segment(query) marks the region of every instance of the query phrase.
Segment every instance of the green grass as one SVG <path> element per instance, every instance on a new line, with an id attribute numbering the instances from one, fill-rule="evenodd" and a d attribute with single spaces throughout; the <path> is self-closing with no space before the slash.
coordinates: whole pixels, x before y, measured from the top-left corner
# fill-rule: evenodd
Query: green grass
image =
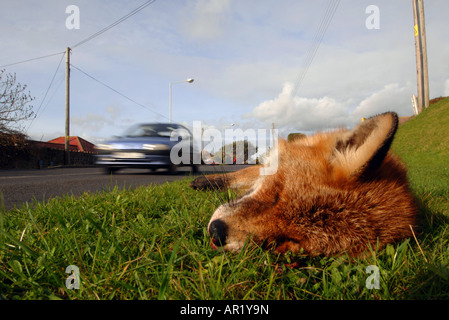
<path id="1" fill-rule="evenodd" d="M 445 99 L 432 106 L 420 115 L 400 127 L 393 148 L 407 163 L 412 187 L 419 200 L 424 219 L 422 233 L 412 238 L 372 253 L 369 258 L 352 260 L 346 257 L 309 257 L 298 254 L 277 255 L 260 249 L 249 241 L 240 253 L 223 252 L 211 249 L 206 227 L 211 214 L 220 203 L 220 198 L 229 196 L 215 192 L 198 192 L 188 187 L 189 179 L 160 186 L 153 186 L 83 195 L 79 197 L 68 196 L 51 200 L 45 203 L 38 202 L 8 211 L 0 210 L 0 298 L 11 299 L 237 299 L 449 299 L 449 278 L 448 169 L 449 139 L 448 135 L 449 99 Z M 66 288 L 66 268 L 71 265 L 78 266 L 80 274 L 80 289 Z M 379 289 L 367 289 L 366 282 L 370 275 L 365 270 L 370 265 L 376 265 L 380 274 Z"/>
<path id="2" fill-rule="evenodd" d="M 444 98 L 423 111 L 419 116 L 412 119 L 402 125 L 399 130 L 392 147 L 395 153 L 399 155 L 408 166 L 409 177 L 412 187 L 420 199 L 433 210 L 431 211 L 448 215 L 449 204 L 449 98 Z"/>

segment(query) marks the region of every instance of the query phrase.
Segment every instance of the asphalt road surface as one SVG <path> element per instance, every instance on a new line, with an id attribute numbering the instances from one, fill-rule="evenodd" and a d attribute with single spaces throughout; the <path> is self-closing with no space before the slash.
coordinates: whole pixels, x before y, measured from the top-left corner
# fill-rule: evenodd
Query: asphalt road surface
<path id="1" fill-rule="evenodd" d="M 177 172 L 173 174 L 168 173 L 167 171 L 161 170 L 151 173 L 147 170 L 135 169 L 124 169 L 112 175 L 104 174 L 103 168 L 91 167 L 88 168 L 57 168 L 37 170 L 0 170 L 0 197 L 3 195 L 5 209 L 8 210 L 12 209 L 16 206 L 20 207 L 27 202 L 31 205 L 35 199 L 38 201 L 45 201 L 51 198 L 68 194 L 77 196 L 87 192 L 100 192 L 106 190 L 110 190 L 116 186 L 120 189 L 127 188 L 133 188 L 144 185 L 159 184 L 187 178 L 192 175 L 189 167 L 178 168 Z M 245 167 L 241 165 L 224 165 L 222 166 L 200 166 L 199 171 L 196 175 L 234 171 Z"/>

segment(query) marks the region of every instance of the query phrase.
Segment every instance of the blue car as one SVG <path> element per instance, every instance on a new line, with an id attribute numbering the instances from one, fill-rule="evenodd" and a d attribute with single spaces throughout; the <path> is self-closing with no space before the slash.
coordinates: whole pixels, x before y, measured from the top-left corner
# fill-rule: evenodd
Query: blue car
<path id="1" fill-rule="evenodd" d="M 96 146 L 97 153 L 96 158 L 96 164 L 105 168 L 106 173 L 111 173 L 123 168 L 147 168 L 153 171 L 162 168 L 175 172 L 178 166 L 190 166 L 193 172 L 197 171 L 198 167 L 194 160 L 198 159 L 198 152 L 193 145 L 193 138 L 189 130 L 182 125 L 170 123 L 149 123 L 147 124 L 137 124 L 126 131 L 122 136 L 112 140 L 106 141 Z M 189 153 L 183 155 L 182 152 Z M 184 159 L 180 163 L 180 159 Z"/>

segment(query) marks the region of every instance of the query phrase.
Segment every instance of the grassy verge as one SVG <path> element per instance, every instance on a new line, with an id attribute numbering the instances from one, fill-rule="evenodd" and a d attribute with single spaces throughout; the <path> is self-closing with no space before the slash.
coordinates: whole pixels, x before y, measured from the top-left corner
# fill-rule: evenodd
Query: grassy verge
<path id="1" fill-rule="evenodd" d="M 0 298 L 11 299 L 268 299 L 449 299 L 449 287 L 448 160 L 447 120 L 449 100 L 444 99 L 401 127 L 393 148 L 408 163 L 412 187 L 418 197 L 423 214 L 423 229 L 421 234 L 380 251 L 374 250 L 369 258 L 353 260 L 344 257 L 308 257 L 300 255 L 278 255 L 264 251 L 249 242 L 241 252 L 235 253 L 216 251 L 211 248 L 206 228 L 210 215 L 226 195 L 215 192 L 197 192 L 188 187 L 188 180 L 157 186 L 142 187 L 132 190 L 125 190 L 58 198 L 9 211 L 0 210 Z M 76 266 L 79 271 L 79 289 L 67 289 L 75 284 L 66 281 L 69 276 L 65 271 L 68 266 Z M 410 142 L 422 136 L 427 142 Z M 375 275 L 379 276 L 378 286 L 372 281 Z M 369 266 L 375 266 L 375 273 L 366 270 Z"/>
<path id="2" fill-rule="evenodd" d="M 449 98 L 445 98 L 432 105 L 418 116 L 410 120 L 402 125 L 393 144 L 393 150 L 404 160 L 408 167 L 409 178 L 413 189 L 417 195 L 432 212 L 444 214 L 448 215 L 449 203 Z"/>

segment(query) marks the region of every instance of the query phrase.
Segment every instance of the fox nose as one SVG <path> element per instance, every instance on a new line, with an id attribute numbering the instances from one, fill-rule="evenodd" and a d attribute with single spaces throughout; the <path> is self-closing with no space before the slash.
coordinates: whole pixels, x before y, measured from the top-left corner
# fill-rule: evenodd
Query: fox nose
<path id="1" fill-rule="evenodd" d="M 213 245 L 220 246 L 226 245 L 225 244 L 225 243 L 227 235 L 227 226 L 222 220 L 218 219 L 213 221 L 212 221 L 209 227 L 209 233 L 213 239 L 212 240 Z"/>

